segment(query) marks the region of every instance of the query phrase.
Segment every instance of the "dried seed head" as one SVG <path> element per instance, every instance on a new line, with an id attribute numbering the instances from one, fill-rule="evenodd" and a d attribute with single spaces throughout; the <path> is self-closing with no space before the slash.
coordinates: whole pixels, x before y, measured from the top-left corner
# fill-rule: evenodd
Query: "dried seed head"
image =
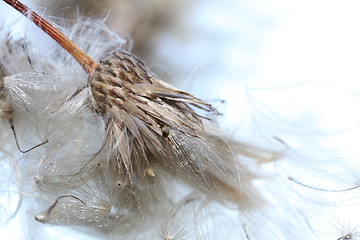
<path id="1" fill-rule="evenodd" d="M 61 199 L 60 203 L 71 201 L 71 205 L 56 204 L 53 211 L 46 211 L 46 222 L 71 216 L 73 218 L 78 215 L 85 219 L 92 219 L 108 215 L 108 205 L 116 207 L 111 209 L 130 209 L 136 216 L 140 210 L 154 215 L 171 194 L 166 188 L 171 180 L 181 180 L 197 190 L 218 201 L 227 200 L 241 204 L 245 202 L 244 208 L 249 209 L 250 203 L 262 202 L 250 181 L 256 177 L 246 166 L 240 164 L 237 158 L 240 155 L 258 160 L 263 159 L 264 153 L 274 157 L 271 151 L 239 143 L 210 128 L 204 117 L 196 112 L 200 110 L 217 114 L 216 110 L 206 103 L 157 79 L 142 62 L 130 54 L 123 51 L 115 51 L 98 64 L 85 56 L 82 52 L 76 56 L 69 50 L 78 48 L 63 46 L 70 42 L 58 32 L 53 37 L 61 39 L 59 43 L 74 56 L 88 74 L 88 84 L 91 94 L 90 98 L 96 112 L 101 116 L 106 126 L 103 132 L 94 134 L 92 142 L 104 138 L 100 150 L 91 157 L 75 154 L 71 147 L 68 165 L 59 158 L 51 159 L 44 155 L 43 161 L 39 161 L 39 168 L 44 175 L 39 174 L 37 181 L 42 190 L 66 189 L 71 192 L 77 191 L 76 195 L 81 201 L 71 198 Z M 102 201 L 93 201 L 93 194 L 87 194 L 83 189 L 75 190 L 89 185 L 91 190 L 101 195 L 101 199 L 105 199 L 106 207 L 102 207 Z M 156 175 L 150 171 L 149 166 L 157 166 Z M 101 210 L 98 215 L 91 215 L 95 208 Z M 85 126 L 77 124 L 87 133 Z M 39 74 L 35 71 L 34 77 L 39 78 Z M 76 146 L 70 146 L 77 150 L 82 149 Z M 95 172 L 103 172 L 98 177 Z M 45 27 L 44 31 L 49 33 L 49 29 Z M 71 116 L 66 115 L 61 121 Z M 41 214 L 38 219 L 45 219 Z M 31 10 L 31 16 L 36 16 Z M 150 177 L 144 177 L 144 172 Z M 55 192 L 64 195 L 68 193 Z M 64 126 L 60 122 L 57 126 Z M 91 111 L 91 117 L 95 116 Z M 81 202 L 90 203 L 85 205 Z"/>
<path id="2" fill-rule="evenodd" d="M 106 125 L 103 151 L 111 151 L 107 155 L 113 172 L 121 182 L 134 186 L 143 176 L 144 170 L 153 164 L 158 164 L 173 176 L 181 179 L 200 191 L 208 194 L 219 200 L 226 199 L 237 203 L 241 199 L 252 199 L 242 192 L 243 187 L 253 197 L 260 198 L 250 190 L 250 180 L 256 177 L 244 166 L 240 166 L 236 155 L 241 154 L 259 160 L 263 154 L 271 152 L 258 148 L 239 143 L 205 126 L 204 118 L 193 109 L 216 113 L 215 109 L 208 104 L 185 92 L 179 90 L 155 78 L 141 61 L 130 54 L 123 51 L 116 51 L 109 55 L 98 64 L 90 58 L 61 33 L 35 13 L 19 2 L 9 0 L 5 1 L 24 14 L 31 17 L 32 21 L 50 35 L 79 62 L 85 71 L 89 73 L 88 80 L 96 112 L 102 116 Z M 93 167 L 84 162 L 85 167 L 81 167 L 80 172 L 86 172 Z M 71 177 L 72 168 L 63 170 Z M 97 164 L 98 160 L 92 163 Z M 240 175 L 242 180 L 240 185 Z"/>
<path id="3" fill-rule="evenodd" d="M 116 51 L 100 62 L 100 66 L 89 76 L 89 82 L 91 87 L 91 91 L 96 103 L 99 112 L 103 114 L 108 113 L 110 119 L 114 120 L 115 125 L 122 131 L 129 131 L 137 142 L 142 148 L 146 148 L 148 144 L 153 144 L 161 151 L 166 152 L 159 138 L 167 137 L 169 130 L 175 130 L 195 137 L 199 137 L 199 132 L 202 131 L 202 123 L 201 118 L 195 111 L 190 108 L 190 105 L 197 107 L 209 112 L 215 111 L 210 105 L 185 92 L 180 91 L 154 78 L 141 61 L 126 52 Z M 122 158 L 128 158 L 123 152 Z"/>
<path id="4" fill-rule="evenodd" d="M 204 117 L 198 114 L 193 108 L 207 112 L 218 113 L 210 105 L 185 92 L 179 90 L 155 78 L 142 62 L 130 54 L 122 51 L 116 51 L 105 58 L 95 70 L 89 74 L 89 81 L 96 111 L 102 115 L 107 125 L 108 132 L 107 137 L 113 151 L 113 161 L 119 172 L 119 176 L 126 178 L 125 182 L 134 183 L 138 182 L 139 174 L 136 172 L 145 172 L 149 163 L 157 163 L 163 166 L 166 170 L 200 190 L 209 194 L 215 193 L 217 199 L 229 199 L 235 202 L 244 197 L 240 187 L 239 176 L 237 170 L 239 166 L 233 151 L 231 147 L 237 148 L 236 143 L 204 128 Z"/>

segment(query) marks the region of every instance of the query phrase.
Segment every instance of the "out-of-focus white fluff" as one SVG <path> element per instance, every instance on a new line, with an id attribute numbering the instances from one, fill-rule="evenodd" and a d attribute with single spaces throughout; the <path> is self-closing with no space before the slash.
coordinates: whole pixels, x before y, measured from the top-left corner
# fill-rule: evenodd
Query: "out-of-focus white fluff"
<path id="1" fill-rule="evenodd" d="M 336 199 L 353 204 L 354 211 L 359 209 L 359 189 L 342 192 L 331 192 L 331 190 L 344 189 L 359 185 L 359 163 L 330 152 L 318 152 L 327 150 L 320 142 L 322 138 L 302 136 L 298 134 L 289 134 L 291 127 L 278 128 L 278 123 L 272 124 L 271 119 L 284 121 L 279 125 L 290 124 L 288 120 L 262 111 L 260 104 L 249 104 L 255 113 L 258 109 L 263 115 L 255 126 L 259 128 L 268 124 L 273 126 L 264 129 L 270 132 L 253 136 L 260 138 L 267 134 L 269 137 L 264 140 L 250 139 L 254 143 L 273 147 L 282 154 L 282 158 L 259 165 L 250 158 L 242 157 L 241 163 L 261 178 L 252 181 L 253 189 L 243 189 L 243 191 L 258 192 L 264 200 L 254 209 L 244 205 L 235 210 L 210 201 L 197 192 L 183 197 L 190 190 L 176 182 L 159 167 L 155 166 L 153 170 L 162 177 L 155 181 L 168 184 L 168 189 L 157 189 L 157 183 L 146 178 L 140 187 L 156 191 L 174 191 L 174 199 L 161 199 L 169 206 L 154 206 L 158 215 L 156 219 L 144 219 L 130 203 L 129 208 L 123 207 L 123 218 L 111 218 L 112 211 L 106 203 L 123 197 L 109 190 L 114 176 L 108 175 L 106 170 L 100 170 L 103 166 L 99 164 L 99 170 L 91 173 L 98 176 L 76 176 L 72 174 L 74 169 L 83 169 L 84 166 L 102 146 L 104 123 L 91 109 L 84 107 L 88 93 L 84 91 L 72 99 L 68 98 L 80 87 L 86 84 L 87 76 L 78 64 L 67 53 L 35 27 L 23 20 L 16 20 L 20 28 L 14 29 L 14 22 L 5 22 L 2 30 L 8 34 L 1 35 L 0 47 L 1 67 L 6 76 L 4 93 L 14 110 L 14 122 L 20 145 L 27 148 L 47 139 L 48 143 L 22 156 L 17 153 L 9 126 L 6 120 L 2 119 L 1 125 L 3 138 L 1 148 L 3 178 L 7 178 L 11 184 L 2 188 L 4 198 L 11 206 L 3 205 L 4 213 L 11 218 L 17 206 L 11 202 L 23 198 L 23 203 L 18 213 L 12 221 L 28 228 L 22 234 L 25 239 L 35 238 L 39 240 L 43 228 L 40 223 L 34 221 L 34 216 L 47 217 L 49 208 L 53 205 L 50 223 L 82 225 L 88 225 L 92 227 L 78 230 L 93 234 L 98 231 L 97 238 L 152 239 L 324 239 L 357 239 L 356 230 L 350 235 L 334 233 L 330 236 L 326 229 L 331 228 L 336 214 L 331 207 L 344 204 Z M 111 51 L 121 47 L 124 42 L 98 22 L 92 19 L 81 19 L 69 28 L 67 24 L 61 23 L 63 32 L 94 59 L 98 60 Z M 76 178 L 77 186 L 72 185 L 67 186 L 66 182 Z M 148 199 L 136 199 L 144 205 Z M 259 198 L 252 198 L 253 203 L 258 203 Z M 249 97 L 250 102 L 256 98 Z M 312 189 L 304 185 L 320 189 Z M 240 175 L 240 181 L 244 175 Z"/>

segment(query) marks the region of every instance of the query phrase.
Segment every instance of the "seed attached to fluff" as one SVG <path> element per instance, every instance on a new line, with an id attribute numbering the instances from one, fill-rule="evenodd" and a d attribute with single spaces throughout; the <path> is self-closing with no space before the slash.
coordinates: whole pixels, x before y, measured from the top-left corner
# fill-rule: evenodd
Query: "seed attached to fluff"
<path id="1" fill-rule="evenodd" d="M 0 69 L 0 118 L 3 119 L 7 120 L 13 133 L 16 145 L 18 149 L 21 153 L 26 153 L 31 151 L 36 148 L 48 143 L 47 139 L 44 141 L 26 150 L 22 150 L 18 141 L 14 123 L 14 111 L 10 103 L 6 97 L 6 95 L 4 89 L 4 77 L 5 75 L 2 69 Z"/>
<path id="2" fill-rule="evenodd" d="M 95 173 L 99 167 L 107 170 L 98 170 L 103 176 L 112 176 L 112 183 L 106 184 L 123 190 L 121 198 L 127 199 L 125 203 L 129 204 L 128 199 L 135 199 L 142 204 L 153 204 L 160 199 L 167 199 L 163 196 L 158 196 L 152 187 L 162 190 L 166 181 L 157 182 L 166 175 L 181 180 L 216 201 L 228 201 L 238 204 L 242 201 L 249 203 L 261 203 L 261 199 L 251 185 L 251 179 L 258 177 L 238 161 L 237 154 L 260 161 L 267 161 L 275 157 L 273 152 L 238 142 L 219 133 L 207 127 L 207 118 L 197 112 L 217 114 L 216 110 L 209 104 L 186 92 L 177 89 L 161 81 L 151 73 L 144 63 L 132 55 L 124 51 L 114 51 L 98 63 L 94 61 L 49 23 L 18 1 L 3 0 L 28 17 L 46 33 L 53 38 L 79 62 L 83 69 L 88 73 L 88 86 L 81 88 L 69 98 L 72 99 L 84 89 L 90 87 L 90 101 L 95 113 L 101 116 L 106 126 L 104 144 L 99 152 L 109 150 L 111 151 L 105 155 L 109 158 L 91 170 Z M 47 218 L 39 216 L 38 220 L 43 222 L 48 220 L 56 203 L 47 212 Z M 159 171 L 155 174 L 150 166 L 156 166 Z M 89 165 L 89 161 L 84 162 L 84 166 Z M 142 205 L 134 209 L 144 209 Z M 152 203 L 148 200 L 141 199 L 153 199 Z M 92 174 L 89 169 L 88 176 Z M 129 197 L 125 195 L 131 193 Z"/>
<path id="3" fill-rule="evenodd" d="M 2 70 L 0 68 L 0 117 L 3 118 L 8 119 L 6 120 L 12 121 L 11 118 L 12 120 L 13 111 L 8 101 L 6 100 L 4 92 L 4 79 L 3 81 L 4 74 Z"/>

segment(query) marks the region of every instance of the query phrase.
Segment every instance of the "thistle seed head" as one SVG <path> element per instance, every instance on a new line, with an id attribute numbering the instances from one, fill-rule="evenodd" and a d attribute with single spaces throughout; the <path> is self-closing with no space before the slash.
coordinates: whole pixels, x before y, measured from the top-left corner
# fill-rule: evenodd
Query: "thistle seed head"
<path id="1" fill-rule="evenodd" d="M 89 82 L 96 107 L 96 111 L 108 120 L 108 128 L 114 142 L 117 142 L 119 156 L 121 160 L 132 165 L 132 156 L 131 152 L 136 149 L 140 150 L 142 156 L 146 160 L 148 156 L 145 152 L 154 150 L 166 154 L 171 154 L 166 148 L 165 142 L 170 143 L 172 138 L 168 137 L 172 131 L 179 132 L 188 136 L 199 138 L 203 129 L 201 117 L 191 107 L 191 105 L 209 112 L 215 111 L 210 105 L 185 92 L 180 91 L 156 79 L 141 61 L 128 53 L 121 51 L 116 51 L 105 58 L 89 77 Z M 125 164 L 127 169 L 133 168 Z"/>
<path id="2" fill-rule="evenodd" d="M 202 129 L 202 117 L 195 112 L 190 106 L 196 107 L 209 112 L 215 112 L 216 110 L 206 103 L 185 92 L 176 89 L 167 84 L 156 79 L 140 60 L 128 53 L 121 51 L 116 51 L 101 61 L 99 66 L 94 72 L 90 74 L 89 79 L 92 94 L 95 100 L 98 111 L 103 114 L 107 112 L 121 130 L 127 128 L 139 143 L 142 142 L 142 136 L 151 141 L 157 142 L 157 138 L 166 137 L 172 129 L 178 131 L 197 137 Z M 132 123 L 126 120 L 142 121 L 145 126 L 138 132 L 132 127 Z M 159 149 L 163 148 L 159 145 Z"/>
<path id="3" fill-rule="evenodd" d="M 236 142 L 216 132 L 212 132 L 204 122 L 207 118 L 197 113 L 195 109 L 217 114 L 216 110 L 210 105 L 188 93 L 179 90 L 157 79 L 140 60 L 128 53 L 121 51 L 115 51 L 104 59 L 94 71 L 89 74 L 89 83 L 96 111 L 101 115 L 107 124 L 107 138 L 104 142 L 110 143 L 112 154 L 110 162 L 114 165 L 122 182 L 134 185 L 153 164 L 159 164 L 170 173 L 191 185 L 202 192 L 215 195 L 219 199 L 230 199 L 235 202 L 244 197 L 240 189 L 239 166 L 234 149 L 241 154 L 250 149 L 243 146 L 237 146 Z M 246 185 L 244 179 L 242 183 Z"/>

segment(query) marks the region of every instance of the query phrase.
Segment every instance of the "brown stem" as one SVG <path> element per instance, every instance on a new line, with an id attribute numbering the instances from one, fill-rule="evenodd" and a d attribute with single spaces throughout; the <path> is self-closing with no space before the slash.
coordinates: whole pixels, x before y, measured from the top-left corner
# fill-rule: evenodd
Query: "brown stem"
<path id="1" fill-rule="evenodd" d="M 31 18 L 29 19 L 39 27 L 47 34 L 55 40 L 79 62 L 84 70 L 88 73 L 92 72 L 97 68 L 99 64 L 91 59 L 91 58 L 80 49 L 70 40 L 65 36 L 58 30 L 48 22 L 41 17 L 32 10 L 23 4 L 19 1 L 15 0 L 2 0 L 25 16 Z"/>

